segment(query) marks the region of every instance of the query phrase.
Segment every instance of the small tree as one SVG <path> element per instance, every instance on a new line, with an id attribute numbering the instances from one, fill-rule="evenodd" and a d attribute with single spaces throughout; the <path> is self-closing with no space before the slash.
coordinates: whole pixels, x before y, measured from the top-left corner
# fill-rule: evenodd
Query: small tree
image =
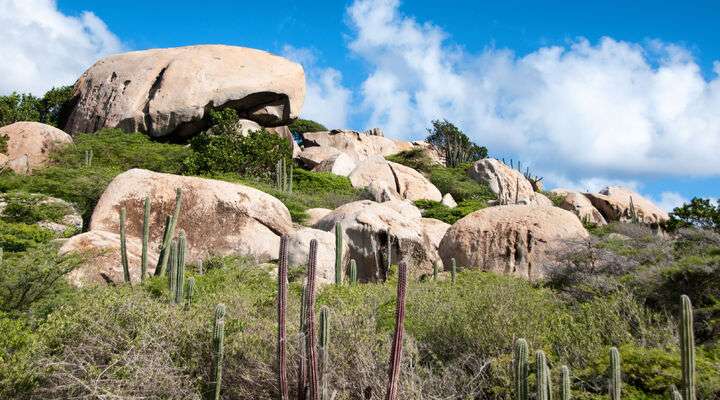
<path id="1" fill-rule="evenodd" d="M 695 197 L 688 203 L 686 203 L 680 207 L 676 207 L 670 215 L 670 219 L 667 223 L 668 228 L 672 230 L 679 228 L 693 226 L 705 229 L 711 229 L 716 231 L 720 231 L 720 200 L 717 201 L 717 205 L 713 205 L 710 199 L 704 199 Z"/>
<path id="2" fill-rule="evenodd" d="M 445 120 L 432 120 L 433 128 L 428 130 L 427 142 L 435 146 L 443 152 L 448 167 L 455 167 L 463 163 L 473 161 L 487 157 L 487 148 L 483 146 L 479 146 L 471 141 L 462 131 L 449 121 Z"/>

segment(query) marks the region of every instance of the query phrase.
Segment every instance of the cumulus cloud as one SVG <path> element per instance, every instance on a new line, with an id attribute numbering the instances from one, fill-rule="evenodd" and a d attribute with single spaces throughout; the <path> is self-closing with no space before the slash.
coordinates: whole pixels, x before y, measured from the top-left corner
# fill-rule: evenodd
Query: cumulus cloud
<path id="1" fill-rule="evenodd" d="M 123 47 L 119 39 L 111 32 L 103 21 L 91 12 L 86 11 L 77 17 L 65 15 L 58 10 L 56 2 L 52 0 L 0 0 L 0 53 L 2 57 L 0 64 L 0 95 L 14 91 L 29 92 L 39 96 L 53 86 L 72 84 L 87 67 L 105 55 L 121 51 Z"/>
<path id="2" fill-rule="evenodd" d="M 659 198 L 655 200 L 658 207 L 668 212 L 672 212 L 674 208 L 681 206 L 690 200 L 679 193 L 675 192 L 661 192 Z"/>
<path id="3" fill-rule="evenodd" d="M 627 181 L 654 175 L 720 175 L 720 65 L 716 62 L 712 78 L 706 79 L 689 51 L 677 45 L 656 41 L 641 44 L 625 42 L 606 37 L 594 44 L 581 37 L 564 46 L 544 47 L 521 57 L 506 49 L 488 48 L 475 55 L 449 43 L 448 36 L 441 28 L 430 23 L 422 23 L 399 12 L 397 0 L 357 0 L 347 9 L 352 32 L 349 48 L 369 65 L 370 71 L 361 88 L 362 106 L 369 115 L 368 125 L 383 127 L 390 135 L 420 138 L 432 119 L 446 118 L 456 123 L 477 142 L 488 146 L 494 155 L 513 155 L 534 166 L 537 173 L 550 177 L 551 183 L 568 182 L 580 185 L 584 181 L 620 180 Z"/>
<path id="4" fill-rule="evenodd" d="M 282 52 L 284 56 L 303 65 L 306 77 L 306 95 L 301 116 L 321 123 L 330 129 L 347 127 L 349 115 L 351 98 L 351 91 L 342 84 L 342 75 L 337 69 L 318 67 L 316 51 L 308 48 L 301 48 L 285 45 Z"/>

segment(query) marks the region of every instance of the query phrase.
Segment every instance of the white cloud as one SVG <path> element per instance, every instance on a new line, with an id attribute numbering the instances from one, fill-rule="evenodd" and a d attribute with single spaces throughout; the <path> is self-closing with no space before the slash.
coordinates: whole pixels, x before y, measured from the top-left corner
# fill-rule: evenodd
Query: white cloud
<path id="1" fill-rule="evenodd" d="M 660 198 L 655 201 L 658 207 L 668 212 L 672 212 L 674 208 L 681 206 L 690 200 L 679 193 L 675 192 L 660 192 Z"/>
<path id="2" fill-rule="evenodd" d="M 458 47 L 450 45 L 442 29 L 429 23 L 422 23 L 400 13 L 398 0 L 358 0 L 347 9 L 353 33 L 349 48 L 370 66 L 370 73 L 361 88 L 362 104 L 370 116 L 368 126 L 382 126 L 389 135 L 413 138 L 422 137 L 431 119 L 446 118 L 456 123 L 477 142 L 488 146 L 492 154 L 504 155 L 511 154 L 534 166 L 537 172 L 553 183 L 611 180 L 629 181 L 651 175 L 720 175 L 720 64 L 716 63 L 713 79 L 706 81 L 689 51 L 679 46 L 655 40 L 643 45 L 604 38 L 595 44 L 581 38 L 563 46 L 544 47 L 521 57 L 508 50 L 489 48 L 479 54 L 470 54 Z"/>
<path id="3" fill-rule="evenodd" d="M 351 91 L 342 85 L 342 74 L 335 69 L 318 67 L 316 52 L 311 49 L 294 47 L 290 45 L 285 45 L 282 52 L 284 56 L 303 65 L 306 76 L 306 95 L 301 117 L 311 119 L 321 123 L 330 129 L 347 127 L 350 109 Z"/>
<path id="4" fill-rule="evenodd" d="M 104 22 L 91 12 L 85 11 L 78 17 L 64 15 L 58 9 L 54 0 L 0 0 L 0 54 L 2 58 L 0 65 L 0 95 L 14 91 L 29 92 L 39 96 L 53 86 L 72 84 L 86 68 L 105 55 L 121 51 L 123 47 L 120 41 L 108 28 Z"/>

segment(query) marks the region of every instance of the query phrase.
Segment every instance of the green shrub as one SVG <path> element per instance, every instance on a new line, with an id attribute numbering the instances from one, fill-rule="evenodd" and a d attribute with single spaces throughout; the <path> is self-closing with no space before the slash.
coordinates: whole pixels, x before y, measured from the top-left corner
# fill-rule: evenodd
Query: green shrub
<path id="1" fill-rule="evenodd" d="M 22 223 L 13 223 L 0 220 L 0 247 L 9 252 L 20 252 L 37 246 L 40 244 L 47 243 L 56 237 L 52 231 L 40 227 L 36 225 L 30 225 Z"/>
<path id="2" fill-rule="evenodd" d="M 73 86 L 64 86 L 50 89 L 41 99 L 31 94 L 19 94 L 14 92 L 9 95 L 0 96 L 0 126 L 11 124 L 18 121 L 33 121 L 40 122 L 55 126 L 60 127 L 71 111 L 71 102 L 73 90 Z"/>
<path id="3" fill-rule="evenodd" d="M 0 219 L 8 222 L 32 224 L 42 221 L 60 222 L 65 216 L 73 212 L 72 207 L 63 203 L 48 201 L 47 196 L 14 191 L 1 195 L 0 199 L 7 204 L 0 215 Z"/>
<path id="4" fill-rule="evenodd" d="M 487 201 L 496 199 L 495 195 L 487 185 L 480 184 L 468 176 L 465 171 L 470 165 L 464 164 L 457 167 L 447 168 L 440 166 L 433 167 L 430 174 L 430 181 L 443 193 L 450 193 L 457 202 L 468 200 L 483 200 Z"/>
<path id="5" fill-rule="evenodd" d="M 8 136 L 4 135 L 0 135 L 0 153 L 6 153 L 7 151 L 7 144 L 9 139 Z"/>
<path id="6" fill-rule="evenodd" d="M 413 148 L 413 149 L 405 151 L 386 157 L 387 160 L 410 167 L 425 174 L 430 174 L 434 165 L 433 161 L 430 158 L 421 148 Z"/>
<path id="7" fill-rule="evenodd" d="M 665 225 L 671 230 L 675 230 L 686 227 L 694 227 L 714 230 L 720 232 L 720 198 L 717 202 L 717 205 L 713 205 L 711 199 L 704 199 L 695 197 L 688 203 L 674 209 L 670 214 L 670 219 Z"/>
<path id="8" fill-rule="evenodd" d="M 450 208 L 438 202 L 427 200 L 419 200 L 414 203 L 421 210 L 423 217 L 437 219 L 445 222 L 449 224 L 453 224 L 465 216 L 480 209 L 487 207 L 487 203 L 482 200 L 467 200 L 459 202 L 456 208 Z"/>
<path id="9" fill-rule="evenodd" d="M 311 120 L 303 119 L 297 119 L 287 127 L 291 130 L 290 131 L 296 134 L 300 134 L 309 132 L 328 131 L 328 129 L 323 125 L 317 122 Z"/>
<path id="10" fill-rule="evenodd" d="M 541 193 L 551 200 L 552 204 L 556 207 L 559 207 L 564 203 L 565 197 L 549 191 L 542 191 Z"/>
<path id="11" fill-rule="evenodd" d="M 446 120 L 432 120 L 433 129 L 428 129 L 427 142 L 433 145 L 443 153 L 448 167 L 456 167 L 467 162 L 472 162 L 487 157 L 488 153 L 487 148 L 483 146 L 479 146 L 471 141 L 464 133 L 453 124 Z"/>

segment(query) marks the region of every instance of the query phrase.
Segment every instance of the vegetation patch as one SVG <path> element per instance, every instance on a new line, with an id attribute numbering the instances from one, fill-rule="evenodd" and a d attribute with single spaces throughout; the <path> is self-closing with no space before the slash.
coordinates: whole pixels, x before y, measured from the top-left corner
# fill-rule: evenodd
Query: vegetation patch
<path id="1" fill-rule="evenodd" d="M 4 207 L 0 207 L 0 219 L 7 222 L 33 224 L 42 221 L 47 221 L 60 223 L 65 216 L 74 212 L 73 208 L 69 204 L 50 199 L 46 196 L 41 194 L 35 194 L 13 191 L 4 194 L 0 194 L 0 203 L 4 203 Z"/>
<path id="2" fill-rule="evenodd" d="M 298 118 L 287 127 L 295 134 L 300 134 L 310 132 L 328 131 L 328 129 L 323 125 L 315 121 L 304 119 Z"/>
<path id="3" fill-rule="evenodd" d="M 487 203 L 482 200 L 465 200 L 458 203 L 457 207 L 453 208 L 448 207 L 439 202 L 428 200 L 419 200 L 414 203 L 421 210 L 423 217 L 437 219 L 449 224 L 453 224 L 465 216 L 480 209 L 487 207 Z"/>

